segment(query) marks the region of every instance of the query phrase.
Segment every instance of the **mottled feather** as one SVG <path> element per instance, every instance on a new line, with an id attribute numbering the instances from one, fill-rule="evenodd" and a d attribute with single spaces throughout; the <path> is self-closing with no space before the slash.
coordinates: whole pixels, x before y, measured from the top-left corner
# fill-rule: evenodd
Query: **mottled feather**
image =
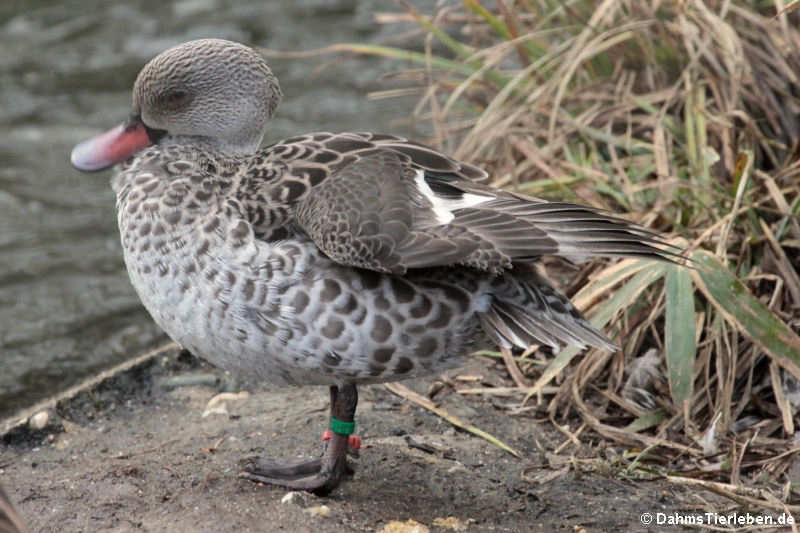
<path id="1" fill-rule="evenodd" d="M 576 261 L 595 256 L 632 256 L 669 261 L 675 254 L 650 231 L 592 208 L 564 202 L 550 202 L 488 187 L 486 171 L 399 136 L 373 133 L 309 133 L 257 149 L 281 92 L 264 59 L 240 44 L 210 39 L 179 45 L 144 67 L 134 92 L 134 111 L 162 130 L 156 142 L 124 163 L 113 180 L 125 261 L 133 286 L 156 321 L 175 341 L 223 368 L 248 374 L 273 384 L 324 384 L 377 382 L 404 379 L 456 365 L 463 354 L 487 337 L 503 347 L 525 348 L 534 342 L 558 348 L 567 343 L 613 348 L 613 344 L 582 317 L 575 307 L 530 265 L 543 255 L 559 255 Z M 241 99 L 258 112 L 227 114 L 214 107 L 213 96 L 222 93 L 231 101 Z M 164 106 L 163 87 L 179 88 L 188 83 L 187 108 Z M 268 102 L 247 102 L 256 84 Z M 233 82 L 219 73 L 238 72 L 244 77 Z M 216 65 L 215 49 L 225 54 L 223 68 Z M 85 148 L 80 148 L 77 160 L 85 158 Z"/>
<path id="2" fill-rule="evenodd" d="M 339 168 L 299 200 L 294 209 L 297 223 L 328 256 L 342 264 L 402 275 L 409 269 L 453 265 L 463 265 L 498 273 L 508 268 L 516 261 L 532 261 L 544 255 L 558 255 L 577 261 L 596 256 L 636 256 L 657 259 L 667 258 L 671 253 L 652 246 L 661 243 L 654 234 L 625 220 L 603 214 L 593 208 L 562 202 L 549 202 L 495 189 L 454 174 L 434 173 L 383 148 L 374 148 L 354 161 Z M 437 219 L 437 205 L 453 206 L 446 223 Z M 463 207 L 465 197 L 477 199 L 475 205 Z M 424 179 L 426 195 L 419 185 L 419 179 Z"/>

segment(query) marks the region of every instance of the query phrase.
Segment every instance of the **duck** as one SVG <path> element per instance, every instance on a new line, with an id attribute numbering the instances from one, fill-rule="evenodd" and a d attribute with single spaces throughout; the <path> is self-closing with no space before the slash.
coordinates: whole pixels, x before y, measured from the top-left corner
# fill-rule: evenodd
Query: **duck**
<path id="1" fill-rule="evenodd" d="M 243 44 L 221 39 L 200 39 L 180 44 L 157 55 L 142 68 L 133 86 L 131 111 L 125 122 L 74 147 L 70 163 L 84 172 L 116 167 L 111 182 L 115 195 L 122 252 L 131 283 L 151 317 L 176 343 L 216 366 L 272 386 L 326 385 L 330 392 L 330 423 L 322 455 L 314 460 L 286 463 L 260 457 L 247 462 L 240 476 L 258 482 L 327 495 L 354 471 L 347 457 L 358 444 L 354 434 L 359 385 L 403 380 L 436 373 L 460 364 L 475 347 L 489 342 L 505 349 L 525 349 L 535 344 L 558 350 L 568 344 L 612 350 L 616 348 L 535 266 L 542 256 L 558 256 L 577 263 L 593 257 L 639 257 L 661 262 L 674 256 L 655 232 L 597 209 L 568 202 L 542 200 L 489 186 L 485 170 L 398 135 L 364 132 L 314 132 L 261 146 L 282 96 L 278 80 L 259 51 Z"/>

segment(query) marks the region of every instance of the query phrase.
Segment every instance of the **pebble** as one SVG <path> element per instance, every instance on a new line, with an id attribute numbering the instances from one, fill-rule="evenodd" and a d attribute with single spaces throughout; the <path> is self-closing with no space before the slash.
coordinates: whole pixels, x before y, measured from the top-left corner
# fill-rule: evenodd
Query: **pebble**
<path id="1" fill-rule="evenodd" d="M 329 507 L 326 505 L 319 505 L 305 509 L 305 513 L 306 512 L 313 516 L 317 516 L 326 518 L 330 516 L 331 512 Z"/>
<path id="2" fill-rule="evenodd" d="M 44 429 L 47 425 L 49 421 L 49 414 L 45 411 L 41 411 L 30 417 L 29 422 L 28 421 L 30 427 L 35 430 L 39 430 Z"/>
<path id="3" fill-rule="evenodd" d="M 281 504 L 291 504 L 304 505 L 306 502 L 306 497 L 303 493 L 296 491 L 290 491 L 284 495 L 281 499 Z"/>

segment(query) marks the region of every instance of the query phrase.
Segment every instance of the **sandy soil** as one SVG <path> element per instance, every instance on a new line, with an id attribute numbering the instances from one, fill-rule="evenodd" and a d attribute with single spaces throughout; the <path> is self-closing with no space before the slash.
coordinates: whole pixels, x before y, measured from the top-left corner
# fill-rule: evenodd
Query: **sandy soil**
<path id="1" fill-rule="evenodd" d="M 512 400 L 489 400 L 457 394 L 448 385 L 435 397 L 441 407 L 503 440 L 523 454 L 520 460 L 483 440 L 456 429 L 437 416 L 400 398 L 381 386 L 361 387 L 357 422 L 363 444 L 355 475 L 327 499 L 305 494 L 288 495 L 285 489 L 263 486 L 237 478 L 239 459 L 257 454 L 286 458 L 318 455 L 321 435 L 327 424 L 327 390 L 318 387 L 252 392 L 247 398 L 225 402 L 223 412 L 202 416 L 210 399 L 224 389 L 251 388 L 173 349 L 59 402 L 50 414 L 47 427 L 35 431 L 27 423 L 5 432 L 0 450 L 0 477 L 33 531 L 104 532 L 303 532 L 382 531 L 388 532 L 463 531 L 680 531 L 678 527 L 644 529 L 640 514 L 687 510 L 687 495 L 659 482 L 628 482 L 610 473 L 585 472 L 554 463 L 552 453 L 566 438 L 548 425 L 537 423 L 535 415 L 511 417 L 495 405 Z M 498 385 L 503 373 L 484 360 L 474 358 L 463 368 L 448 375 L 480 375 Z M 423 394 L 435 379 L 408 382 L 408 386 Z M 588 451 L 568 445 L 558 456 L 586 455 Z"/>

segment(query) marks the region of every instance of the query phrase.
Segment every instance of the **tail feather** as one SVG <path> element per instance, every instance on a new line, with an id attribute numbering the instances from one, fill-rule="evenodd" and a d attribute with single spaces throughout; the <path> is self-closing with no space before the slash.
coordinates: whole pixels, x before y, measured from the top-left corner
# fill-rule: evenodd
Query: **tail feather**
<path id="1" fill-rule="evenodd" d="M 617 348 L 604 334 L 593 327 L 572 304 L 569 299 L 554 288 L 531 267 L 524 265 L 516 265 L 515 270 L 498 277 L 492 285 L 492 301 L 487 311 L 480 314 L 480 318 L 483 329 L 492 340 L 499 345 L 506 348 L 516 347 L 524 349 L 533 344 L 542 344 L 550 346 L 555 350 L 559 350 L 566 344 L 571 344 L 581 347 L 591 346 L 613 350 Z"/>

